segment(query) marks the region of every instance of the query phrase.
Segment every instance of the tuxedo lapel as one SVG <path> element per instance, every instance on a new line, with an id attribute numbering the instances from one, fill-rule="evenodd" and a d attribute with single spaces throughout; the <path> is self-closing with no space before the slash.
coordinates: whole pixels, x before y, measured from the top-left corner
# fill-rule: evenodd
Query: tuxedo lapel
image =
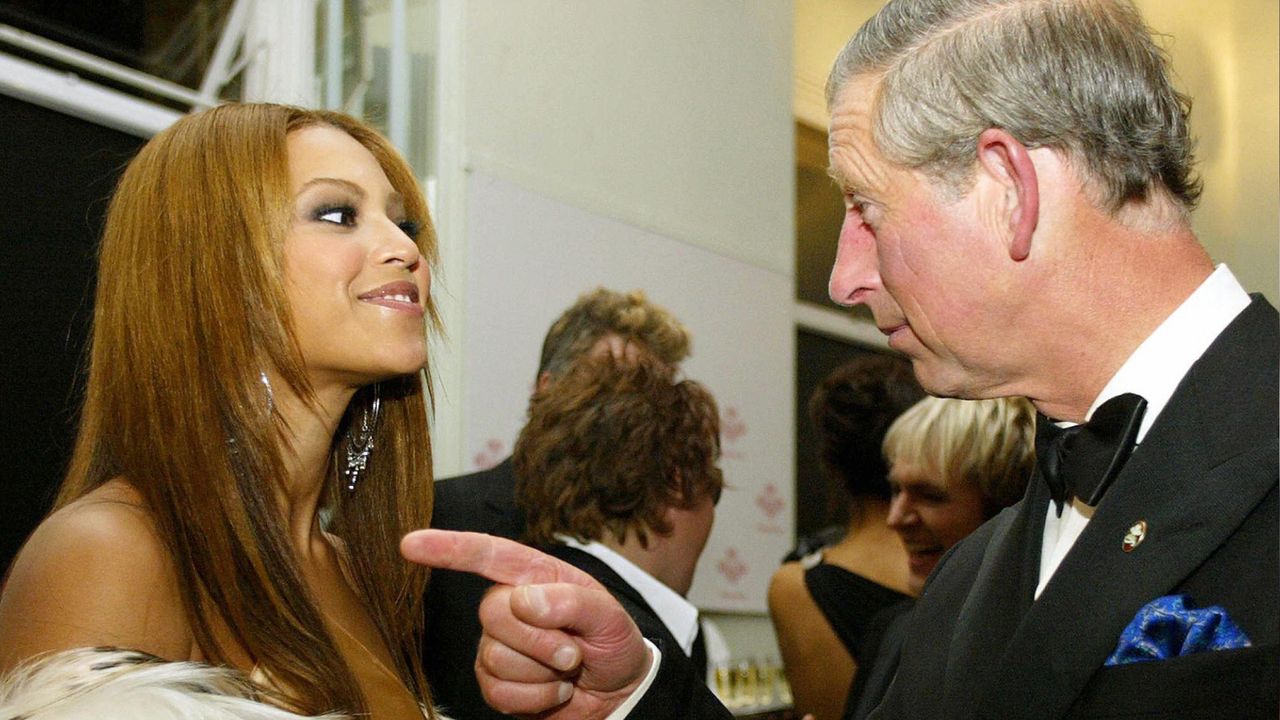
<path id="1" fill-rule="evenodd" d="M 979 702 L 981 717 L 1056 719 L 1067 712 L 1093 674 L 1115 648 L 1120 633 L 1144 604 L 1172 592 L 1220 546 L 1274 487 L 1277 442 L 1275 310 L 1256 301 L 1219 338 L 1182 381 L 1176 393 L 1137 449 L 1039 598 L 1027 609 L 1003 652 L 981 657 L 1000 660 L 987 670 L 994 673 Z M 1148 524 L 1144 541 L 1126 553 L 1122 539 L 1137 520 Z M 1038 573 L 1038 551 L 1034 566 L 1024 554 L 1023 575 Z M 1047 498 L 1026 510 L 1043 515 L 1047 510 Z M 1027 532 L 1022 540 L 1040 547 L 1040 534 Z"/>
<path id="2" fill-rule="evenodd" d="M 948 672 L 943 690 L 945 706 L 954 709 L 954 717 L 964 717 L 963 709 L 974 705 L 974 694 L 988 683 L 993 673 L 992 663 L 1001 658 L 1022 617 L 1031 605 L 1040 556 L 1040 543 L 1028 541 L 1040 537 L 1043 531 L 1045 506 L 1049 498 L 1048 486 L 1037 478 L 1030 485 L 1022 502 L 990 521 L 994 527 L 971 588 L 957 616 L 947 661 Z"/>

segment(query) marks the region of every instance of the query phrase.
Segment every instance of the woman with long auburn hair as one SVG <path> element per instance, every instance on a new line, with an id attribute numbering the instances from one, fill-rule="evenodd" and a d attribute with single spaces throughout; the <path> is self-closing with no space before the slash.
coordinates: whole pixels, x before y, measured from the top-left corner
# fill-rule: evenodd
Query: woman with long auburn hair
<path id="1" fill-rule="evenodd" d="M 0 673 L 42 653 L 87 646 L 124 646 L 171 660 L 193 660 L 240 669 L 261 689 L 262 697 L 293 711 L 367 713 L 376 720 L 433 717 L 418 650 L 426 570 L 401 559 L 397 546 L 403 533 L 430 524 L 431 454 L 428 432 L 427 327 L 439 324 L 428 287 L 437 244 L 425 202 L 408 165 L 379 133 L 346 115 L 267 104 L 222 105 L 182 119 L 149 142 L 126 169 L 111 203 L 101 245 L 87 386 L 74 457 L 53 512 L 35 531 L 14 563 L 0 599 Z"/>

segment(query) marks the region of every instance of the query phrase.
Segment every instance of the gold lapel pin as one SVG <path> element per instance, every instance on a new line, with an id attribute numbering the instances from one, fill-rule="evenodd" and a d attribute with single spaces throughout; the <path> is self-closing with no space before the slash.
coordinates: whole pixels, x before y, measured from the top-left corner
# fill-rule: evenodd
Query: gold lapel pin
<path id="1" fill-rule="evenodd" d="M 1145 539 L 1147 531 L 1147 523 L 1143 520 L 1139 520 L 1130 527 L 1123 540 L 1122 547 L 1125 553 L 1132 552 Z"/>

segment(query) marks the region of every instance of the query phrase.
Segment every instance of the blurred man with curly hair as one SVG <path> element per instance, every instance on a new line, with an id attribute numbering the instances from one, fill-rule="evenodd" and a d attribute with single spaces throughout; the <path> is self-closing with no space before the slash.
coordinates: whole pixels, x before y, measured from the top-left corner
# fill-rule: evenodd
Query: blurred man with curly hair
<path id="1" fill-rule="evenodd" d="M 667 310 L 649 301 L 642 290 L 624 292 L 598 287 L 583 294 L 550 325 L 541 348 L 533 398 L 545 399 L 559 392 L 560 380 L 583 359 L 607 357 L 630 363 L 642 355 L 673 369 L 690 354 L 691 339 L 687 328 Z M 455 715 L 473 720 L 491 720 L 504 717 L 485 704 L 473 670 L 480 625 L 475 609 L 491 583 L 478 576 L 444 570 L 434 571 L 427 593 L 423 659 L 435 700 Z M 525 533 L 525 514 L 516 506 L 515 493 L 519 472 L 509 457 L 493 467 L 436 482 L 432 528 L 478 532 L 519 540 Z"/>

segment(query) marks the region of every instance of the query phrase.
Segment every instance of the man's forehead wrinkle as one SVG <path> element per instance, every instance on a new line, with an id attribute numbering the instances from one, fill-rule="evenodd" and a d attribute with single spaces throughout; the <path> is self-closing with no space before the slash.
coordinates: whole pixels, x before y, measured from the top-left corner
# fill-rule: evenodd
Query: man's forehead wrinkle
<path id="1" fill-rule="evenodd" d="M 836 105 L 837 110 L 832 116 L 829 137 L 829 173 L 844 190 L 883 192 L 886 178 L 885 173 L 888 163 L 874 143 L 872 128 L 872 101 L 879 89 L 879 77 L 860 77 L 850 81 L 842 91 Z"/>
<path id="2" fill-rule="evenodd" d="M 863 148 L 852 144 L 834 145 L 831 150 L 829 170 L 833 177 L 841 186 L 843 190 L 859 193 L 882 193 L 885 189 L 883 160 L 869 157 Z"/>

